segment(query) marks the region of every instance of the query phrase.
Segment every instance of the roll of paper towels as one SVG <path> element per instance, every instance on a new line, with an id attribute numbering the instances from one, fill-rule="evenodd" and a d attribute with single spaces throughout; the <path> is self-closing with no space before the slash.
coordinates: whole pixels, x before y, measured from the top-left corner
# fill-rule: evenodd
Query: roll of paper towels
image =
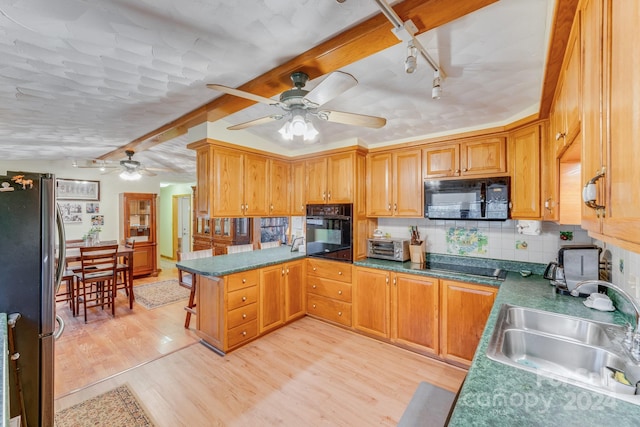
<path id="1" fill-rule="evenodd" d="M 519 234 L 532 235 L 541 235 L 541 230 L 542 222 L 534 220 L 518 220 L 517 226 L 517 230 Z"/>

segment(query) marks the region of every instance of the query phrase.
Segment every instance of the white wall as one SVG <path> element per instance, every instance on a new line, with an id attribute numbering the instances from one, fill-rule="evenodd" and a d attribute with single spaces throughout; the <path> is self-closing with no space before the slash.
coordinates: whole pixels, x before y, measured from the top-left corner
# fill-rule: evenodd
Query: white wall
<path id="1" fill-rule="evenodd" d="M 139 181 L 125 181 L 120 178 L 117 172 L 104 175 L 99 169 L 79 168 L 73 168 L 70 161 L 46 161 L 24 160 L 4 161 L 0 160 L 0 175 L 5 175 L 7 171 L 18 171 L 48 173 L 54 174 L 56 178 L 75 179 L 82 179 L 100 181 L 100 187 L 99 214 L 104 216 L 104 225 L 100 234 L 100 240 L 112 240 L 119 239 L 119 194 L 125 192 L 160 193 L 160 178 L 143 176 Z M 83 213 L 83 224 L 65 224 L 66 239 L 79 239 L 91 229 L 91 214 Z M 86 211 L 84 201 L 79 201 L 82 205 L 84 213 Z"/>

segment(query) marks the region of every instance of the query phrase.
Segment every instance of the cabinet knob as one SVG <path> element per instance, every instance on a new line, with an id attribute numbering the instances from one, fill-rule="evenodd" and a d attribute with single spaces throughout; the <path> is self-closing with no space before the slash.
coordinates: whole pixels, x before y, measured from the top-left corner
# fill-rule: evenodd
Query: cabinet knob
<path id="1" fill-rule="evenodd" d="M 245 332 L 244 330 L 242 333 L 242 336 L 246 336 L 247 334 L 246 330 Z"/>
<path id="2" fill-rule="evenodd" d="M 314 304 L 311 306 L 315 309 L 316 308 L 316 304 Z"/>
<path id="3" fill-rule="evenodd" d="M 246 279 L 244 277 L 242 280 L 243 285 L 244 284 L 246 283 Z"/>
<path id="4" fill-rule="evenodd" d="M 338 295 L 342 295 L 343 294 L 342 290 L 339 290 L 338 293 Z"/>
<path id="5" fill-rule="evenodd" d="M 342 271 L 338 271 L 338 275 L 342 275 Z"/>
<path id="6" fill-rule="evenodd" d="M 312 270 L 315 271 L 316 271 L 316 267 L 313 267 Z"/>
<path id="7" fill-rule="evenodd" d="M 394 211 L 398 212 L 397 211 L 397 203 L 394 203 Z"/>
<path id="8" fill-rule="evenodd" d="M 328 200 L 332 199 L 331 198 L 331 192 L 329 192 L 328 195 Z"/>
<path id="9" fill-rule="evenodd" d="M 286 269 L 286 273 L 288 276 L 289 272 L 289 268 Z"/>
<path id="10" fill-rule="evenodd" d="M 467 168 L 463 168 L 465 169 L 462 169 L 463 172 L 467 172 Z"/>
<path id="11" fill-rule="evenodd" d="M 245 204 L 245 212 L 249 209 L 249 205 L 247 204 Z"/>
<path id="12" fill-rule="evenodd" d="M 281 270 L 281 275 L 284 276 L 285 274 L 285 270 L 283 266 Z"/>
<path id="13" fill-rule="evenodd" d="M 342 316 L 342 312 L 340 310 L 338 313 L 338 316 Z"/>
<path id="14" fill-rule="evenodd" d="M 243 319 L 246 319 L 247 318 L 247 314 L 243 313 L 242 316 Z"/>
<path id="15" fill-rule="evenodd" d="M 322 200 L 324 201 L 326 196 L 325 192 L 323 192 L 322 195 Z"/>
<path id="16" fill-rule="evenodd" d="M 555 136 L 555 140 L 558 141 L 561 139 L 566 137 L 566 134 L 562 132 L 558 132 Z"/>
<path id="17" fill-rule="evenodd" d="M 245 296 L 244 297 L 243 295 L 242 300 L 244 303 L 247 299 L 247 297 Z"/>
<path id="18" fill-rule="evenodd" d="M 458 169 L 456 169 L 454 173 L 458 174 L 459 172 L 460 174 L 460 170 Z"/>
<path id="19" fill-rule="evenodd" d="M 388 211 L 391 211 L 391 204 L 388 204 Z"/>
<path id="20" fill-rule="evenodd" d="M 270 210 L 273 211 L 274 207 L 272 203 L 270 206 Z"/>
<path id="21" fill-rule="evenodd" d="M 313 284 L 315 285 L 312 285 L 312 288 L 315 289 L 317 288 L 317 285 Z"/>

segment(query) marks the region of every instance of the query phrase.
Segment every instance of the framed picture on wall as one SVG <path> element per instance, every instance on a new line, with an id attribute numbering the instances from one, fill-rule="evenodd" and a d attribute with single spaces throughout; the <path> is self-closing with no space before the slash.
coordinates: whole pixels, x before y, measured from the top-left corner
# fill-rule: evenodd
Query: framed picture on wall
<path id="1" fill-rule="evenodd" d="M 74 202 L 58 202 L 62 215 L 63 223 L 68 224 L 82 224 L 83 216 L 83 208 L 82 203 Z"/>
<path id="2" fill-rule="evenodd" d="M 75 200 L 100 201 L 100 181 L 77 180 L 67 179 L 56 179 L 56 198 L 59 200 Z"/>

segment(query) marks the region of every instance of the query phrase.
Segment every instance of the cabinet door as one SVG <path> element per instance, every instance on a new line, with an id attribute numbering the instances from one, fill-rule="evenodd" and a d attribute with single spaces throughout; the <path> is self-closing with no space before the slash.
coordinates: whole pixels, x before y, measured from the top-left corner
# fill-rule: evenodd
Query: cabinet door
<path id="1" fill-rule="evenodd" d="M 156 249 L 157 247 L 155 243 L 140 243 L 136 242 L 134 248 L 134 253 L 133 257 L 134 269 L 133 273 L 134 277 L 145 275 L 153 275 L 157 276 L 158 272 L 156 267 L 157 261 Z"/>
<path id="2" fill-rule="evenodd" d="M 305 161 L 306 175 L 306 187 L 305 185 L 306 200 L 307 204 L 321 204 L 326 203 L 327 195 L 327 158 L 319 158 Z"/>
<path id="3" fill-rule="evenodd" d="M 421 154 L 421 150 L 411 150 L 395 153 L 393 157 L 393 211 L 395 216 L 404 217 L 423 217 L 423 184 L 421 163 L 422 159 Z"/>
<path id="4" fill-rule="evenodd" d="M 543 220 L 548 221 L 559 221 L 558 193 L 559 189 L 559 163 L 556 154 L 554 140 L 551 138 L 555 135 L 555 131 L 549 125 L 549 137 L 545 140 L 541 139 L 541 184 L 542 189 L 541 204 Z"/>
<path id="5" fill-rule="evenodd" d="M 212 156 L 210 147 L 206 146 L 197 150 L 196 157 L 196 175 L 197 183 L 195 196 L 196 206 L 195 205 L 196 214 L 200 216 L 209 216 L 211 213 L 210 209 L 211 205 L 211 191 L 212 187 L 211 178 L 211 166 Z"/>
<path id="6" fill-rule="evenodd" d="M 506 172 L 506 150 L 504 138 L 491 138 L 486 140 L 470 141 L 462 143 L 460 147 L 460 155 L 461 175 L 469 176 L 470 175 L 486 175 L 497 174 Z"/>
<path id="7" fill-rule="evenodd" d="M 440 337 L 441 343 L 441 356 L 449 360 L 469 366 L 473 357 L 482 334 L 497 292 L 497 288 L 451 281 L 442 281 L 441 302 L 441 333 Z"/>
<path id="8" fill-rule="evenodd" d="M 353 203 L 355 194 L 354 189 L 356 184 L 355 179 L 354 166 L 355 154 L 351 153 L 333 155 L 328 158 L 327 169 L 327 203 Z"/>
<path id="9" fill-rule="evenodd" d="M 213 216 L 224 217 L 242 216 L 244 213 L 244 154 L 238 151 L 219 149 L 215 149 L 213 159 L 213 172 L 214 180 L 208 185 L 213 185 Z"/>
<path id="10" fill-rule="evenodd" d="M 394 295 L 393 300 L 392 338 L 394 342 L 410 347 L 418 351 L 437 355 L 438 349 L 439 321 L 438 317 L 439 295 L 439 281 L 436 279 L 398 273 L 394 282 L 393 291 Z"/>
<path id="11" fill-rule="evenodd" d="M 367 156 L 366 207 L 367 215 L 377 217 L 392 216 L 392 178 L 392 153 L 381 153 L 379 154 L 371 154 Z"/>
<path id="12" fill-rule="evenodd" d="M 580 44 L 580 21 L 576 20 L 569 39 L 566 53 L 567 57 L 566 63 L 564 68 L 563 93 L 565 116 L 565 130 L 566 136 L 564 139 L 565 148 L 571 145 L 580 133 L 581 121 L 581 111 L 580 69 L 581 65 Z"/>
<path id="13" fill-rule="evenodd" d="M 637 28 L 640 23 L 640 4 L 636 2 L 623 2 L 610 0 L 611 19 L 610 96 L 610 105 L 609 136 L 607 143 L 609 157 L 606 173 L 606 213 L 603 223 L 603 234 L 624 241 L 640 244 L 640 193 L 637 188 L 640 181 L 640 169 L 637 164 L 640 154 L 640 126 L 638 102 L 640 98 L 640 76 L 638 72 L 640 64 L 638 57 L 630 52 L 637 52 L 640 40 Z"/>
<path id="14" fill-rule="evenodd" d="M 261 334 L 278 326 L 284 324 L 284 294 L 283 287 L 285 268 L 283 264 L 260 269 L 260 289 L 259 300 L 260 304 L 259 317 L 259 333 Z"/>
<path id="15" fill-rule="evenodd" d="M 356 268 L 356 279 L 353 286 L 353 326 L 360 331 L 373 335 L 385 338 L 390 337 L 390 317 L 389 313 L 390 301 L 390 277 L 391 273 L 380 270 L 361 268 Z"/>
<path id="16" fill-rule="evenodd" d="M 424 178 L 434 178 L 459 176 L 460 172 L 460 168 L 459 159 L 460 155 L 459 150 L 459 144 L 451 144 L 451 145 L 431 147 L 423 149 L 423 174 Z"/>
<path id="17" fill-rule="evenodd" d="M 196 275 L 197 284 L 196 288 L 197 302 L 197 313 L 196 320 L 197 334 L 208 343 L 221 350 L 224 351 L 223 342 L 224 333 L 223 326 L 223 321 L 224 315 L 223 311 L 224 293 L 224 284 L 223 279 L 215 277 Z M 200 301 L 207 301 L 207 304 L 201 304 Z"/>
<path id="18" fill-rule="evenodd" d="M 290 321 L 305 315 L 305 308 L 304 304 L 305 300 L 304 284 L 303 279 L 303 261 L 289 262 L 285 267 L 285 321 Z"/>
<path id="19" fill-rule="evenodd" d="M 269 201 L 268 194 L 269 186 L 268 159 L 264 157 L 251 155 L 244 155 L 244 215 L 253 216 L 263 216 L 269 214 Z"/>
<path id="20" fill-rule="evenodd" d="M 292 199 L 291 204 L 291 215 L 298 216 L 304 216 L 306 213 L 306 201 L 305 190 L 306 184 L 305 179 L 306 175 L 305 162 L 297 162 L 292 165 L 291 170 L 292 193 L 291 194 Z"/>
<path id="21" fill-rule="evenodd" d="M 287 162 L 270 159 L 269 164 L 269 215 L 288 215 L 290 211 L 289 205 L 290 195 L 290 166 Z"/>
<path id="22" fill-rule="evenodd" d="M 582 2 L 581 20 L 581 34 L 583 58 L 582 79 L 583 84 L 582 89 L 582 133 L 581 174 L 583 186 L 604 167 L 604 130 L 601 125 L 602 121 L 601 112 L 605 110 L 601 96 L 601 88 L 603 84 L 602 75 L 603 70 L 600 58 L 603 50 L 602 38 L 603 34 L 602 22 L 603 18 L 603 0 L 586 0 Z M 591 232 L 599 233 L 601 229 L 601 221 L 596 211 L 582 204 L 581 211 L 581 227 Z M 604 179 L 600 179 L 597 184 L 598 190 L 598 204 L 604 204 Z"/>
<path id="23" fill-rule="evenodd" d="M 541 215 L 540 190 L 540 124 L 534 124 L 516 131 L 510 136 L 509 153 L 511 164 L 511 198 L 512 204 L 511 215 L 512 219 L 540 219 Z"/>

